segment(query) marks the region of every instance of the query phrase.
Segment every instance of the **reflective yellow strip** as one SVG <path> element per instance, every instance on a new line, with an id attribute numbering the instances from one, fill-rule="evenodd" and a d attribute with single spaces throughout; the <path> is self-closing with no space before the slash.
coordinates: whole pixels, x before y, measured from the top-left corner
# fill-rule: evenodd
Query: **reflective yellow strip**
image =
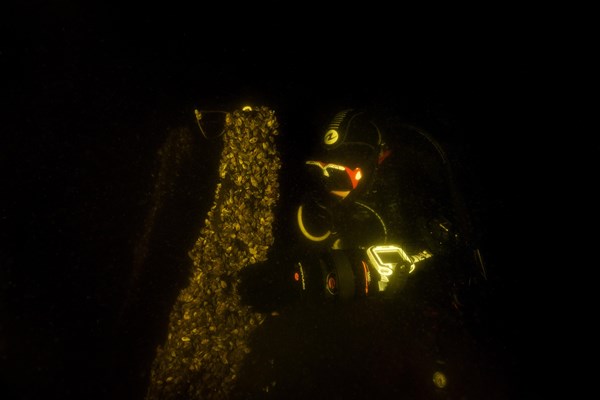
<path id="1" fill-rule="evenodd" d="M 306 238 L 312 241 L 322 241 L 326 239 L 330 236 L 331 232 L 329 229 L 324 235 L 320 236 L 314 236 L 309 233 L 306 229 L 303 222 L 302 213 L 302 205 L 300 205 L 298 209 L 297 216 L 298 225 L 301 231 Z"/>

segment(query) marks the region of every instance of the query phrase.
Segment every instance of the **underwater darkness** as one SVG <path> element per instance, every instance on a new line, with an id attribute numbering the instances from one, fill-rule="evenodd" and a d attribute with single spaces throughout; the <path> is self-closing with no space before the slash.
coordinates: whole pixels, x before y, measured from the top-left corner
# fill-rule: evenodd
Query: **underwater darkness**
<path id="1" fill-rule="evenodd" d="M 9 40 L 0 47 L 0 61 L 6 71 L 2 83 L 5 122 L 2 134 L 2 199 L 0 205 L 0 399 L 58 398 L 143 399 L 155 347 L 166 331 L 170 307 L 189 275 L 187 252 L 192 247 L 213 197 L 220 142 L 203 140 L 195 124 L 193 108 L 231 111 L 249 103 L 273 108 L 280 123 L 280 149 L 284 166 L 281 175 L 281 202 L 292 201 L 301 189 L 295 185 L 296 167 L 318 139 L 318 128 L 334 112 L 343 107 L 382 107 L 416 122 L 432 131 L 457 161 L 459 182 L 471 213 L 489 275 L 465 321 L 449 323 L 440 335 L 447 335 L 448 371 L 462 386 L 442 394 L 415 384 L 435 361 L 426 342 L 428 318 L 419 315 L 407 316 L 402 328 L 386 324 L 399 305 L 306 309 L 265 324 L 267 339 L 257 339 L 255 365 L 247 367 L 241 385 L 278 380 L 280 393 L 298 396 L 325 392 L 330 398 L 356 398 L 370 394 L 395 398 L 469 398 L 507 399 L 527 397 L 522 349 L 531 335 L 521 320 L 527 309 L 523 288 L 530 275 L 506 249 L 507 239 L 518 248 L 522 233 L 514 231 L 511 185 L 520 175 L 525 151 L 510 144 L 519 137 L 527 91 L 520 86 L 519 54 L 508 52 L 492 38 L 487 49 L 471 49 L 461 38 L 414 42 L 398 51 L 393 29 L 385 32 L 389 40 L 328 37 L 316 44 L 291 38 L 277 42 L 265 24 L 242 40 L 214 39 L 214 30 L 198 25 L 196 15 L 162 13 L 157 10 L 115 11 L 96 6 L 84 9 L 69 2 L 20 12 L 2 22 L 2 35 Z M 364 351 L 375 331 L 379 340 L 396 340 L 388 352 Z M 168 141 L 179 132 L 193 132 L 193 146 L 181 149 Z M 265 373 L 272 357 L 278 357 L 283 369 Z M 282 32 L 285 24 L 276 22 L 271 32 Z M 356 384 L 364 376 L 367 388 Z M 418 281 L 428 291 L 427 281 Z"/>

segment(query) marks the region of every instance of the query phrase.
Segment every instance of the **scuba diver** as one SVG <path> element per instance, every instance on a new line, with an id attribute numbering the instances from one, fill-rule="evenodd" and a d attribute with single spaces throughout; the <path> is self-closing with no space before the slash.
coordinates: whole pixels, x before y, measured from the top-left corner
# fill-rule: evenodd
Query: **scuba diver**
<path id="1" fill-rule="evenodd" d="M 307 299 L 345 301 L 358 298 L 377 297 L 395 297 L 419 271 L 429 269 L 434 260 L 452 289 L 450 295 L 454 307 L 460 307 L 463 287 L 477 274 L 485 277 L 485 269 L 470 227 L 470 220 L 466 206 L 454 179 L 450 162 L 441 145 L 425 130 L 394 117 L 387 117 L 356 109 L 346 109 L 336 112 L 321 131 L 319 145 L 303 164 L 306 181 L 302 183 L 302 196 L 289 215 L 291 230 L 284 238 L 287 244 L 275 247 L 266 264 L 249 267 L 242 276 L 242 296 L 248 296 L 257 308 L 277 307 L 288 300 Z"/>
<path id="2" fill-rule="evenodd" d="M 285 399 L 298 390 L 314 390 L 319 396 L 368 398 L 395 393 L 414 398 L 464 398 L 483 387 L 473 337 L 479 328 L 476 316 L 480 310 L 480 281 L 485 275 L 476 240 L 471 231 L 469 216 L 446 152 L 427 130 L 394 116 L 357 109 L 342 109 L 334 113 L 318 131 L 311 150 L 287 164 L 295 166 L 290 179 L 281 181 L 291 191 L 280 201 L 275 239 L 266 261 L 246 266 L 240 273 L 239 293 L 243 302 L 270 315 L 251 346 L 260 357 L 249 362 L 241 376 L 250 375 L 238 388 L 252 392 L 258 370 L 267 389 L 281 393 Z"/>

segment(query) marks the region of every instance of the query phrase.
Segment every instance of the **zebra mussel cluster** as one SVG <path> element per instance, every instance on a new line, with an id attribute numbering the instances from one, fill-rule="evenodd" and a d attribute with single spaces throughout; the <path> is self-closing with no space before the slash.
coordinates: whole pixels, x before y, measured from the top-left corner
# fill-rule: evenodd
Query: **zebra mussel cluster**
<path id="1" fill-rule="evenodd" d="M 207 215 L 199 237 L 189 253 L 194 268 L 188 286 L 181 291 L 171 311 L 167 338 L 164 344 L 158 347 L 152 368 L 146 398 L 150 400 L 159 399 L 225 399 L 235 383 L 244 358 L 251 352 L 248 343 L 250 335 L 264 320 L 266 316 L 242 304 L 238 289 L 240 270 L 250 265 L 267 259 L 267 252 L 274 240 L 272 225 L 274 220 L 274 208 L 279 198 L 279 173 L 281 162 L 276 143 L 279 126 L 274 112 L 266 107 L 246 108 L 226 114 L 223 148 L 219 168 L 219 181 L 216 187 L 213 205 Z"/>

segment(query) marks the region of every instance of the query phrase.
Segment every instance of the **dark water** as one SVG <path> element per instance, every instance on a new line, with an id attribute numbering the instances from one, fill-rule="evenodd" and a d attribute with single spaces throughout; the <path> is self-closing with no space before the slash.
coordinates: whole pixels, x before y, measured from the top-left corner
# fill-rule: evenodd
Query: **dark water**
<path id="1" fill-rule="evenodd" d="M 366 48 L 336 41 L 312 47 L 290 40 L 283 47 L 265 32 L 242 41 L 212 40 L 215 31 L 198 26 L 195 16 L 173 18 L 155 11 L 120 13 L 96 7 L 84 10 L 69 3 L 20 13 L 3 23 L 8 40 L 0 55 L 9 72 L 3 78 L 6 119 L 2 135 L 2 169 L 0 302 L 0 381 L 5 399 L 71 398 L 142 399 L 155 347 L 165 332 L 171 304 L 188 276 L 186 253 L 193 243 L 211 201 L 219 146 L 196 137 L 190 158 L 165 161 L 166 178 L 159 182 L 160 150 L 173 132 L 187 129 L 194 133 L 193 108 L 230 109 L 245 104 L 267 105 L 278 113 L 282 131 L 282 200 L 290 200 L 298 190 L 294 185 L 295 164 L 312 146 L 312 135 L 325 116 L 341 107 L 382 105 L 435 129 L 459 156 L 465 191 L 480 234 L 489 277 L 475 310 L 467 320 L 455 320 L 451 315 L 431 317 L 420 293 L 435 286 L 423 276 L 397 304 L 361 303 L 335 308 L 297 308 L 265 323 L 263 337 L 256 337 L 256 353 L 241 378 L 239 392 L 281 398 L 326 395 L 330 398 L 363 398 L 374 395 L 396 398 L 521 398 L 527 390 L 522 346 L 529 334 L 520 322 L 524 301 L 521 283 L 528 273 L 514 274 L 518 261 L 506 251 L 506 238 L 513 234 L 510 187 L 522 155 L 509 145 L 522 115 L 521 102 L 511 96 L 518 70 L 499 75 L 495 51 L 474 56 L 472 49 L 436 43 L 406 51 L 400 64 L 390 61 L 395 41 Z M 446 370 L 452 386 L 441 392 L 433 389 L 429 376 L 436 367 Z M 155 227 L 150 238 L 143 238 L 151 220 Z M 149 220 L 149 214 L 158 203 L 158 213 Z"/>

